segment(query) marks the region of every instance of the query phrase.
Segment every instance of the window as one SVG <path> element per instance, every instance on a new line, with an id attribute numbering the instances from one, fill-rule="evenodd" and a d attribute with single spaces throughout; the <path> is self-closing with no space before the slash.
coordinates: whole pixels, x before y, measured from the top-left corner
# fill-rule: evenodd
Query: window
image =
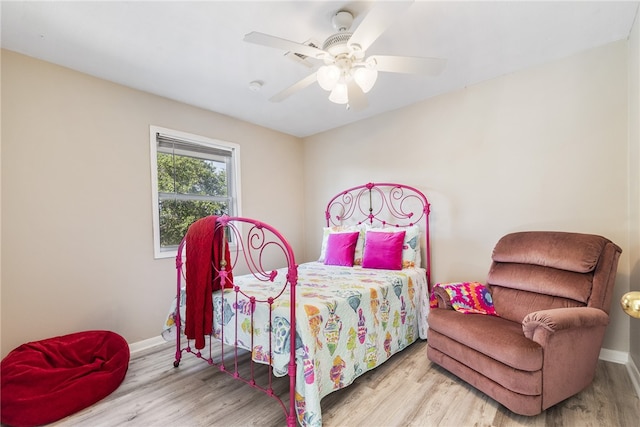
<path id="1" fill-rule="evenodd" d="M 239 216 L 239 145 L 162 128 L 151 126 L 150 131 L 154 241 L 154 254 L 156 258 L 162 258 L 175 256 L 179 244 L 191 224 L 198 219 L 210 215 L 222 215 Z"/>

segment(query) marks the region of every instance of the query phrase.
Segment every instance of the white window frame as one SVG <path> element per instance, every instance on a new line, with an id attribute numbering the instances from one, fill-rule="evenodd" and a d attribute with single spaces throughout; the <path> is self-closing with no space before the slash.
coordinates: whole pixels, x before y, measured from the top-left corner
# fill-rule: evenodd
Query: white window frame
<path id="1" fill-rule="evenodd" d="M 157 149 L 157 134 L 182 141 L 191 144 L 231 151 L 232 170 L 230 175 L 227 175 L 227 179 L 230 179 L 231 200 L 230 205 L 232 216 L 241 216 L 240 153 L 240 146 L 235 143 L 205 137 L 184 132 L 151 125 L 150 128 L 150 157 L 151 175 L 152 207 L 153 233 L 154 255 L 155 259 L 169 258 L 177 256 L 177 249 L 167 250 L 162 250 L 160 246 L 159 209 Z"/>

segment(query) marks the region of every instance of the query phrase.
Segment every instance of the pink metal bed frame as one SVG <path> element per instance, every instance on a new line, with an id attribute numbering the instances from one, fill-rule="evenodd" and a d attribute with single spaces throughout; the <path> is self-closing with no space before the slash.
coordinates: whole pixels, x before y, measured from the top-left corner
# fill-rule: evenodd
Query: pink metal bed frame
<path id="1" fill-rule="evenodd" d="M 351 222 L 357 224 L 368 223 L 373 226 L 390 227 L 407 227 L 419 224 L 424 220 L 425 258 L 425 266 L 428 286 L 430 292 L 431 288 L 430 275 L 431 277 L 429 223 L 430 205 L 425 195 L 416 188 L 402 184 L 388 183 L 369 183 L 347 189 L 333 197 L 329 202 L 325 211 L 327 226 L 341 225 Z"/>
<path id="2" fill-rule="evenodd" d="M 345 190 L 333 197 L 326 206 L 325 214 L 326 226 L 367 223 L 372 226 L 391 227 L 407 227 L 424 222 L 425 267 L 429 291 L 431 290 L 430 273 L 431 275 L 429 232 L 429 220 L 430 206 L 425 195 L 414 187 L 391 183 L 369 183 Z M 270 308 L 277 299 L 286 295 L 285 290 L 289 287 L 290 320 L 290 330 L 295 332 L 297 268 L 293 251 L 289 243 L 274 227 L 254 219 L 223 216 L 217 220 L 216 227 L 223 227 L 226 236 L 222 245 L 231 240 L 231 266 L 226 266 L 223 260 L 220 266 L 213 266 L 213 273 L 221 278 L 221 283 L 226 283 L 228 271 L 232 271 L 239 260 L 243 260 L 252 275 L 263 282 L 273 282 L 278 274 L 276 270 L 267 271 L 264 267 L 264 252 L 275 248 L 283 255 L 287 276 L 282 289 L 275 295 L 265 300 L 259 300 L 243 293 L 239 286 L 231 284 L 237 302 L 239 292 L 251 299 L 251 304 L 267 304 Z M 176 258 L 177 281 L 177 306 L 174 314 L 176 330 L 176 347 L 174 367 L 178 367 L 184 353 L 189 353 L 236 379 L 266 394 L 279 402 L 284 412 L 288 427 L 296 426 L 295 388 L 296 382 L 296 345 L 290 345 L 288 370 L 289 382 L 289 398 L 287 404 L 273 392 L 273 372 L 269 366 L 267 385 L 261 385 L 256 381 L 253 358 L 249 358 L 251 366 L 249 377 L 243 377 L 239 371 L 238 356 L 243 350 L 236 344 L 231 352 L 233 356 L 232 364 L 225 360 L 225 345 L 221 345 L 220 362 L 214 360 L 213 340 L 210 336 L 204 349 L 199 350 L 192 348 L 192 340 L 187 340 L 183 347 L 181 328 L 180 302 L 184 271 L 183 251 L 186 239 L 182 239 Z M 273 351 L 269 337 L 269 355 Z M 224 327 L 220 339 L 224 341 Z M 236 321 L 235 329 L 237 337 L 238 325 Z M 222 297 L 233 300 L 234 296 L 228 297 Z"/>

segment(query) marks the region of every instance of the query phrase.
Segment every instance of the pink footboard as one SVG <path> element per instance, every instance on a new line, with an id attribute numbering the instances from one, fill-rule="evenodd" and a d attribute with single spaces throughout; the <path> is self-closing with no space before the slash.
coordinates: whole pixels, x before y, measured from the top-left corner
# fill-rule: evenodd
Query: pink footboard
<path id="1" fill-rule="evenodd" d="M 203 349 L 194 349 L 194 340 L 188 339 L 181 333 L 176 333 L 176 350 L 174 366 L 178 367 L 184 353 L 189 353 L 236 379 L 263 392 L 279 402 L 285 414 L 288 426 L 296 425 L 295 397 L 296 369 L 295 345 L 280 346 L 288 351 L 288 364 L 285 370 L 289 380 L 289 397 L 288 402 L 276 395 L 272 386 L 274 374 L 271 364 L 271 355 L 278 351 L 276 340 L 283 339 L 277 335 L 278 327 L 277 322 L 286 323 L 290 331 L 296 331 L 295 305 L 297 276 L 297 268 L 292 248 L 284 237 L 270 225 L 249 218 L 221 216 L 217 219 L 215 227 L 223 231 L 224 237 L 221 241 L 221 254 L 229 249 L 231 265 L 227 265 L 223 258 L 219 265 L 213 265 L 213 278 L 218 277 L 226 290 L 213 292 L 213 327 Z M 185 263 L 186 236 L 179 247 L 176 259 L 177 279 L 177 302 L 174 317 L 177 331 L 183 330 L 180 308 L 186 295 L 183 289 L 187 259 Z M 254 316 L 255 312 L 267 313 L 269 334 L 261 334 L 259 343 L 254 335 Z M 249 373 L 241 374 L 239 367 L 239 356 L 251 350 Z M 255 362 L 268 365 L 268 379 L 257 381 L 254 369 Z M 252 283 L 261 282 L 265 285 L 258 284 L 266 292 L 252 293 L 244 284 L 249 277 Z M 284 306 L 288 309 L 288 316 L 273 317 L 275 312 L 282 314 Z M 246 320 L 248 312 L 250 319 L 242 323 L 238 321 L 240 312 Z M 216 340 L 224 344 L 214 346 Z"/>

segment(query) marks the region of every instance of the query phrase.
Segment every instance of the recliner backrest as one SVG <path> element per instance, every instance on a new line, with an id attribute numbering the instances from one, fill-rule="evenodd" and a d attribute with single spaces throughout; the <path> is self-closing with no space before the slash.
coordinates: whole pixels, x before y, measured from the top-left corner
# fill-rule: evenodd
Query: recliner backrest
<path id="1" fill-rule="evenodd" d="M 487 282 L 490 287 L 496 311 L 504 318 L 520 323 L 527 314 L 540 310 L 554 308 L 587 306 L 599 308 L 608 313 L 610 307 L 617 264 L 621 249 L 609 240 L 601 236 L 586 234 L 549 231 L 528 231 L 508 234 L 499 240 L 493 251 L 491 268 L 488 275 Z"/>

